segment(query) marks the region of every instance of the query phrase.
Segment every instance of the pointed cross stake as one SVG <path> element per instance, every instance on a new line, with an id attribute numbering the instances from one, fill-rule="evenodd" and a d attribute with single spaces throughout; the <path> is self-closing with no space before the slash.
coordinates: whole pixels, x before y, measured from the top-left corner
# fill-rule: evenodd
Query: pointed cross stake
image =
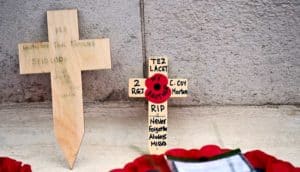
<path id="1" fill-rule="evenodd" d="M 148 79 L 138 78 L 133 78 L 129 79 L 129 97 L 146 97 L 148 100 L 148 149 L 151 154 L 160 154 L 165 152 L 167 147 L 167 99 L 170 97 L 187 97 L 187 86 L 188 84 L 186 79 L 168 79 L 168 62 L 167 57 L 150 57 L 148 65 Z"/>
<path id="2" fill-rule="evenodd" d="M 82 91 L 81 70 L 111 69 L 110 50 L 109 39 L 101 39 L 79 40 L 77 10 L 60 10 L 58 11 L 47 11 L 48 31 L 48 36 L 49 42 L 29 43 L 18 44 L 19 51 L 20 71 L 21 74 L 41 73 L 51 73 L 52 101 L 54 125 L 54 129 L 57 140 L 62 149 L 70 167 L 72 169 L 81 143 L 84 132 L 84 125 L 83 108 Z"/>

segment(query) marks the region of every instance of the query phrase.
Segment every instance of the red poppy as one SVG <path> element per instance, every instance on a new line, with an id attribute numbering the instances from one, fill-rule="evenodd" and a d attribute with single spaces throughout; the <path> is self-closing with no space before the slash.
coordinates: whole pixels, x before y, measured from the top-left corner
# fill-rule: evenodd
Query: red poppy
<path id="1" fill-rule="evenodd" d="M 0 157 L 0 172 L 31 172 L 31 168 L 30 165 L 25 164 L 25 165 L 20 162 L 13 159 L 12 159 L 5 157 Z"/>
<path id="2" fill-rule="evenodd" d="M 155 74 L 151 77 L 146 79 L 146 80 L 145 84 L 147 88 L 145 94 L 146 99 L 154 103 L 162 103 L 169 99 L 169 98 L 171 95 L 171 90 L 168 86 L 168 77 L 162 74 L 158 73 L 156 74 Z"/>

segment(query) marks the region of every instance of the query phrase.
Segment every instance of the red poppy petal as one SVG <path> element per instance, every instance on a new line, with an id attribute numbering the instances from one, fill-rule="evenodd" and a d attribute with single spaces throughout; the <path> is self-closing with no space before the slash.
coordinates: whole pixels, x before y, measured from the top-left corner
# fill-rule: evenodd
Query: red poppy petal
<path id="1" fill-rule="evenodd" d="M 31 166 L 27 164 L 26 164 L 22 167 L 21 172 L 31 172 Z"/>
<path id="2" fill-rule="evenodd" d="M 153 102 L 154 103 L 162 103 L 166 101 L 170 98 L 171 94 L 171 89 L 169 87 L 165 87 L 163 91 L 158 93 L 150 89 L 147 89 L 145 93 L 145 98 L 149 101 Z"/>
<path id="3" fill-rule="evenodd" d="M 253 150 L 255 151 L 251 151 L 244 154 L 244 155 L 253 166 L 254 168 L 265 169 L 266 167 L 267 160 L 271 158 L 269 157 L 267 157 L 265 153 L 261 151 L 257 150 Z"/>
<path id="4" fill-rule="evenodd" d="M 145 82 L 145 87 L 146 85 L 147 89 L 150 89 L 154 87 L 154 82 L 150 79 L 152 78 L 147 78 Z"/>
<path id="5" fill-rule="evenodd" d="M 165 154 L 168 156 L 179 157 L 183 157 L 187 154 L 187 150 L 179 148 L 174 148 L 176 149 L 171 149 L 166 152 Z"/>
<path id="6" fill-rule="evenodd" d="M 277 162 L 273 162 L 266 170 L 268 172 L 292 172 L 294 168 L 291 164 L 283 162 L 284 161 L 275 161 Z"/>
<path id="7" fill-rule="evenodd" d="M 125 172 L 130 172 L 128 171 L 133 172 L 137 172 L 137 166 L 133 163 L 130 163 L 126 164 L 124 168 Z"/>
<path id="8" fill-rule="evenodd" d="M 163 85 L 167 85 L 168 83 L 168 77 L 162 74 L 158 73 L 159 74 L 156 74 L 157 81 Z"/>
<path id="9" fill-rule="evenodd" d="M 250 151 L 244 154 L 247 159 L 251 165 L 255 168 L 262 169 L 266 171 L 267 172 L 278 172 L 276 171 L 285 172 L 300 172 L 300 168 L 295 168 L 291 163 L 276 159 L 275 157 L 267 154 L 259 150 L 253 150 L 255 151 Z"/>
<path id="10" fill-rule="evenodd" d="M 218 155 L 222 154 L 223 152 L 219 146 L 213 145 L 205 145 L 207 146 L 203 146 L 200 150 L 202 156 L 204 157 L 211 158 Z"/>
<path id="11" fill-rule="evenodd" d="M 31 168 L 30 165 L 22 165 L 22 162 L 17 161 L 13 159 L 5 157 L 0 157 L 0 171 L 7 172 L 31 172 Z"/>

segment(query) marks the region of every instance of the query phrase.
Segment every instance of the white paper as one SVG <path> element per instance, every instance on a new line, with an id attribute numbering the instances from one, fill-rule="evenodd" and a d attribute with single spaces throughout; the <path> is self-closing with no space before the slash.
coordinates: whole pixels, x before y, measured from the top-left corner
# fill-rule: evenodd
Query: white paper
<path id="1" fill-rule="evenodd" d="M 209 161 L 205 162 L 185 162 L 173 160 L 170 161 L 174 163 L 173 165 L 177 168 L 177 172 L 253 172 L 251 168 L 241 156 L 242 155 L 238 154 L 232 156 L 216 160 Z"/>

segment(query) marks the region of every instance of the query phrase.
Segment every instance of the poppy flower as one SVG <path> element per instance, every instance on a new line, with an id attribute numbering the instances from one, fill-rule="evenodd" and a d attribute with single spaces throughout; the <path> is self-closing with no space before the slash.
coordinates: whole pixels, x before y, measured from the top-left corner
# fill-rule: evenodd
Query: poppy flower
<path id="1" fill-rule="evenodd" d="M 147 88 L 145 94 L 146 99 L 154 103 L 162 103 L 169 99 L 169 98 L 171 95 L 171 90 L 168 86 L 168 77 L 162 74 L 158 73 L 156 74 L 155 74 L 151 77 L 146 79 L 146 80 L 145 84 Z"/>
<path id="2" fill-rule="evenodd" d="M 0 172 L 31 172 L 31 169 L 30 165 L 25 164 L 25 165 L 20 162 L 10 158 L 6 157 L 0 157 Z"/>

